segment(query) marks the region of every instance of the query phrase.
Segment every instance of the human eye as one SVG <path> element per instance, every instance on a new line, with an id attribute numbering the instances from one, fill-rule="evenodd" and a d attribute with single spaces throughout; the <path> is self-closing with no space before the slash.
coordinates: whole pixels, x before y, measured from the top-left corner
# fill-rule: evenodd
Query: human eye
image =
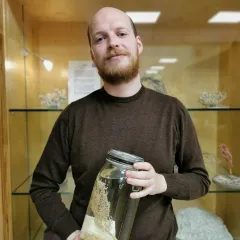
<path id="1" fill-rule="evenodd" d="M 97 37 L 96 39 L 96 43 L 101 43 L 99 42 L 103 41 L 104 37 Z"/>
<path id="2" fill-rule="evenodd" d="M 127 35 L 127 33 L 125 32 L 119 32 L 117 35 L 121 37 L 123 37 Z"/>
<path id="3" fill-rule="evenodd" d="M 107 38 L 107 35 L 105 34 L 96 34 L 95 39 L 95 43 L 100 43 Z"/>

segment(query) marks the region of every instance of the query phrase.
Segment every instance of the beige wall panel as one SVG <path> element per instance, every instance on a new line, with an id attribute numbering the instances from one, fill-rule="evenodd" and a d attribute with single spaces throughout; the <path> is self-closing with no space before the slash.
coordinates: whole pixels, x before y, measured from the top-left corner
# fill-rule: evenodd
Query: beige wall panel
<path id="1" fill-rule="evenodd" d="M 60 113 L 61 112 L 31 112 L 33 113 L 29 113 L 29 120 L 28 124 L 29 134 L 29 168 L 30 174 L 32 174 L 40 157 L 45 146 L 52 129 L 53 126 Z"/>
<path id="2" fill-rule="evenodd" d="M 27 57 L 28 61 L 28 65 L 26 65 L 26 76 L 25 73 L 23 51 L 23 44 L 22 7 L 17 1 L 9 0 L 6 6 L 6 80 L 7 86 L 8 108 L 24 108 L 29 107 L 29 103 L 34 104 L 32 95 L 36 95 L 36 79 L 39 60 L 30 56 Z M 10 132 L 10 151 L 11 167 L 12 191 L 16 189 L 29 175 L 29 166 L 28 160 L 26 130 L 27 114 L 24 112 L 12 112 L 9 114 Z M 28 201 L 26 197 L 18 196 L 14 196 L 13 199 L 13 229 L 14 239 L 27 239 L 29 227 L 28 217 L 32 217 L 33 227 L 34 231 L 37 228 L 36 223 L 38 218 L 32 209 L 28 207 Z M 26 46 L 29 51 L 33 50 L 34 41 L 33 30 L 34 23 L 28 13 L 24 12 L 24 21 L 25 39 Z M 26 188 L 25 192 L 29 190 Z M 26 100 L 26 94 L 28 97 Z"/>
<path id="3" fill-rule="evenodd" d="M 28 176 L 28 167 L 26 151 L 26 114 L 23 112 L 11 112 L 9 115 L 10 138 L 10 143 L 11 149 L 10 153 L 11 165 L 12 189 L 12 191 L 16 189 Z"/>
<path id="4" fill-rule="evenodd" d="M 234 43 L 229 45 L 221 55 L 220 60 L 220 66 L 219 71 L 220 77 L 219 81 L 220 87 L 222 91 L 226 91 L 228 95 L 227 101 L 231 107 L 240 108 L 240 97 L 239 93 L 240 85 L 239 81 L 240 73 L 239 64 L 238 64 L 240 56 L 240 43 Z M 223 122 L 228 125 L 228 132 L 219 133 L 218 138 L 218 143 L 226 143 L 233 157 L 233 174 L 240 175 L 240 162 L 237 160 L 240 158 L 239 143 L 240 127 L 239 129 L 240 117 L 240 112 L 236 111 L 231 111 L 233 112 L 219 113 L 218 125 L 222 124 Z M 234 237 L 240 237 L 240 210 L 239 206 L 240 196 L 239 194 L 226 194 L 226 206 L 225 219 L 227 226 Z M 222 157 L 220 158 L 224 161 Z"/>
<path id="5" fill-rule="evenodd" d="M 27 210 L 28 208 L 28 196 L 22 196 L 16 195 L 12 197 L 12 199 L 13 225 L 13 240 L 17 240 L 20 239 L 25 240 L 29 240 L 29 215 Z"/>
<path id="6" fill-rule="evenodd" d="M 24 64 L 22 54 L 22 9 L 20 4 L 12 0 L 8 0 L 10 1 L 6 1 L 6 33 L 5 37 L 6 41 L 6 76 L 7 90 L 8 104 L 9 108 L 25 108 L 25 92 L 24 87 L 25 89 L 24 80 Z"/>

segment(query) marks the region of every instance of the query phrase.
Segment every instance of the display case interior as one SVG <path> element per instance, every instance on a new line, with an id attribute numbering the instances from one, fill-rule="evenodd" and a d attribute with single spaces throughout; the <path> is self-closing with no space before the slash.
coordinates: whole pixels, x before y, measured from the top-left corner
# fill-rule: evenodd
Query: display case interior
<path id="1" fill-rule="evenodd" d="M 240 187 L 225 187 L 213 181 L 214 176 L 240 176 L 240 152 L 239 148 L 240 124 L 240 70 L 239 66 L 240 52 L 239 28 L 235 27 L 214 27 L 196 25 L 168 28 L 165 24 L 157 26 L 147 26 L 139 25 L 139 33 L 142 37 L 144 45 L 144 51 L 140 58 L 140 72 L 144 86 L 177 98 L 185 105 L 195 125 L 207 170 L 212 181 L 209 193 L 200 199 L 191 201 L 173 201 L 174 209 L 177 215 L 180 210 L 193 209 L 197 210 L 202 209 L 220 218 L 228 233 L 229 238 L 240 239 L 240 210 L 239 206 L 240 194 Z M 45 226 L 38 215 L 29 195 L 29 189 L 33 171 L 40 157 L 55 121 L 68 104 L 69 76 L 69 61 L 91 61 L 89 51 L 88 41 L 86 36 L 87 26 L 86 21 L 71 21 L 71 16 L 78 16 L 72 9 L 72 15 L 67 15 L 71 10 L 67 11 L 64 18 L 50 10 L 58 6 L 57 1 L 49 1 L 49 14 L 52 13 L 52 18 L 43 17 L 48 15 L 43 6 L 37 5 L 39 10 L 31 4 L 38 2 L 6 0 L 5 12 L 6 72 L 7 93 L 9 121 L 12 198 L 12 203 L 14 239 L 42 239 L 42 233 Z M 59 191 L 64 202 L 69 207 L 74 189 L 74 182 L 70 171 L 68 171 L 66 178 Z M 50 72 L 45 68 L 40 58 L 32 54 L 24 55 L 24 49 L 52 61 L 53 67 Z M 178 59 L 174 64 L 160 64 L 158 59 L 167 57 Z M 165 68 L 154 74 L 146 74 L 149 67 L 159 65 Z M 221 144 L 227 147 L 232 163 L 229 168 L 230 160 L 221 151 Z M 91 4 L 94 8 L 90 12 L 94 12 L 99 4 Z M 79 3 L 72 1 L 75 5 L 79 7 Z M 53 104 L 51 100 L 56 100 L 57 104 Z M 188 8 L 186 3 L 183 8 Z"/>

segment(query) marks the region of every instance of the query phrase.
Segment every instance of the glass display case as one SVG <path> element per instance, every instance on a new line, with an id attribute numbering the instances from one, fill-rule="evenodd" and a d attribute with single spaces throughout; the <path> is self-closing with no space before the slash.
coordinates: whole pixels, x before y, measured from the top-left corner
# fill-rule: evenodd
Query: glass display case
<path id="1" fill-rule="evenodd" d="M 23 1 L 5 0 L 6 77 L 9 114 L 9 124 L 13 222 L 13 239 L 22 239 L 26 240 L 41 239 L 45 226 L 37 213 L 29 195 L 29 188 L 33 171 L 39 159 L 51 130 L 57 118 L 68 104 L 67 100 L 62 102 L 57 106 L 45 106 L 41 101 L 40 95 L 51 93 L 56 89 L 68 91 L 69 73 L 69 61 L 90 61 L 89 47 L 86 33 L 87 29 L 86 16 L 82 11 L 84 17 L 79 17 L 74 8 L 82 7 L 76 1 L 72 1 L 74 7 L 67 8 L 67 0 L 59 5 L 53 1 L 49 1 L 49 12 L 35 1 Z M 194 22 L 189 26 L 180 21 L 179 25 L 168 27 L 168 23 L 160 22 L 158 26 L 142 25 L 137 26 L 144 45 L 144 49 L 140 59 L 140 72 L 145 86 L 164 93 L 177 98 L 185 105 L 190 114 L 195 125 L 207 169 L 212 180 L 214 176 L 219 175 L 229 176 L 228 160 L 219 149 L 220 144 L 226 145 L 232 158 L 231 170 L 233 175 L 240 176 L 240 156 L 239 143 L 240 129 L 239 125 L 240 119 L 240 70 L 239 66 L 240 52 L 240 33 L 238 27 L 212 26 L 204 25 L 208 19 L 207 13 L 206 18 L 200 17 L 203 23 L 199 25 L 200 20 Z M 173 200 L 173 205 L 178 221 L 184 221 L 181 216 L 189 216 L 182 210 L 193 211 L 204 210 L 206 215 L 210 214 L 222 223 L 228 235 L 227 239 L 240 239 L 240 212 L 239 208 L 240 192 L 240 187 L 224 187 L 212 181 L 210 191 L 205 197 L 192 201 L 181 201 Z M 69 207 L 74 189 L 74 183 L 70 170 L 59 191 L 65 204 Z M 52 61 L 53 67 L 51 71 L 45 68 L 42 58 Z M 160 58 L 176 58 L 175 63 L 159 63 Z M 156 73 L 150 74 L 146 71 L 157 65 L 163 68 Z M 90 3 L 92 8 L 89 12 L 89 17 L 102 5 Z M 183 240 L 184 231 L 178 234 L 178 238 Z M 191 3 L 195 10 L 200 3 Z M 189 8 L 186 0 L 182 9 Z M 169 11 L 159 3 L 159 7 Z M 89 8 L 86 2 L 85 11 Z M 121 7 L 126 10 L 128 6 Z"/>

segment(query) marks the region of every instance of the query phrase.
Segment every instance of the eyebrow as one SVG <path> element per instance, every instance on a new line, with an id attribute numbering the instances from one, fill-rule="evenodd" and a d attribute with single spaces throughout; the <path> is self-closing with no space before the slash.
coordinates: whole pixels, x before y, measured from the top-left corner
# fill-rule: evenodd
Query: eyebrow
<path id="1" fill-rule="evenodd" d="M 94 33 L 91 35 L 95 36 L 99 34 L 103 34 L 107 32 L 105 31 L 98 31 Z M 125 27 L 117 27 L 116 30 L 125 30 L 129 32 L 129 30 Z"/>
<path id="2" fill-rule="evenodd" d="M 117 30 L 126 30 L 128 33 L 129 31 L 130 30 L 125 27 L 118 27 Z"/>
<path id="3" fill-rule="evenodd" d="M 105 33 L 105 31 L 97 31 L 97 32 L 92 34 L 92 36 L 96 36 L 96 35 Z"/>

